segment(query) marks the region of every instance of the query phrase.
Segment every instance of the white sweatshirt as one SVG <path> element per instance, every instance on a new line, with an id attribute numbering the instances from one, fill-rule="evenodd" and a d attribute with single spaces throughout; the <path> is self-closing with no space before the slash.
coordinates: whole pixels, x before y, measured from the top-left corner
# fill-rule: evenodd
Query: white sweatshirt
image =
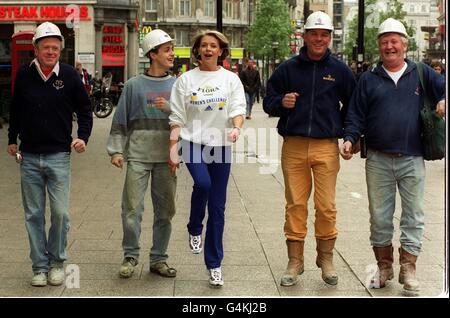
<path id="1" fill-rule="evenodd" d="M 201 71 L 198 67 L 183 74 L 177 79 L 172 88 L 170 103 L 171 103 L 171 114 L 169 117 L 169 124 L 182 127 L 180 135 L 182 139 L 203 145 L 216 146 L 230 145 L 231 143 L 227 138 L 228 133 L 233 127 L 232 118 L 237 116 L 246 114 L 246 101 L 243 86 L 238 76 L 232 72 L 221 67 L 216 71 Z"/>

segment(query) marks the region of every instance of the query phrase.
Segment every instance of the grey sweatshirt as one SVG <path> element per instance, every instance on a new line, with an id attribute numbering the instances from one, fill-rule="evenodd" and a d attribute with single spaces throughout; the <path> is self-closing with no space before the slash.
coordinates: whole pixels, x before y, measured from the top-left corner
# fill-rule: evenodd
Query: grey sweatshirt
<path id="1" fill-rule="evenodd" d="M 170 112 L 170 107 L 168 102 L 164 111 L 157 109 L 153 106 L 153 102 L 156 97 L 163 97 L 169 102 L 172 85 L 175 81 L 174 77 L 168 75 L 164 77 L 151 77 L 144 75 L 140 75 L 130 79 L 126 82 L 116 110 L 113 119 L 110 133 L 107 145 L 107 151 L 110 156 L 117 154 L 123 154 L 126 160 L 130 161 L 149 162 L 167 162 L 168 158 L 169 136 L 170 132 L 169 125 L 168 116 Z"/>

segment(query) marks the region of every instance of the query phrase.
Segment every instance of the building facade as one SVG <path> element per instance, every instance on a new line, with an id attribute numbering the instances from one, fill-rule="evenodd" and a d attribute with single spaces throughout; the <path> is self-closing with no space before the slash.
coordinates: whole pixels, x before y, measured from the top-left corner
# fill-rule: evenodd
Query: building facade
<path id="1" fill-rule="evenodd" d="M 61 61 L 74 66 L 78 59 L 92 76 L 97 70 L 100 76 L 110 71 L 113 75 L 113 83 L 119 83 L 137 74 L 138 66 L 138 30 L 135 23 L 139 5 L 136 0 L 58 0 L 8 1 L 0 0 L 0 96 L 11 95 L 11 82 L 14 77 L 13 72 L 17 71 L 17 65 L 28 62 L 35 57 L 31 41 L 31 35 L 37 26 L 43 22 L 48 21 L 55 23 L 60 28 L 65 40 L 64 48 L 61 53 Z M 19 45 L 24 48 L 19 50 Z"/>
<path id="2" fill-rule="evenodd" d="M 175 63 L 177 67 L 183 72 L 191 68 L 195 61 L 191 55 L 191 48 L 194 37 L 203 30 L 210 29 L 216 30 L 217 24 L 217 15 L 216 0 L 140 0 L 140 6 L 139 17 L 140 24 L 139 43 L 142 44 L 142 40 L 145 35 L 152 30 L 159 28 L 170 34 L 175 40 L 174 50 L 176 59 Z M 248 31 L 255 9 L 254 0 L 222 0 L 222 10 L 223 32 L 230 41 L 231 51 L 231 56 L 224 63 L 224 67 L 237 71 L 241 67 L 244 56 L 244 41 L 245 35 Z M 149 65 L 149 61 L 142 53 L 142 49 L 140 49 L 139 60 L 139 73 L 142 73 Z"/>
<path id="3" fill-rule="evenodd" d="M 411 58 L 418 60 L 426 59 L 426 50 L 430 48 L 429 40 L 433 35 L 430 36 L 430 30 L 437 29 L 438 25 L 438 20 L 439 14 L 436 0 L 403 0 L 403 10 L 407 12 L 405 19 L 408 24 L 414 27 L 416 32 L 414 36 L 417 46 L 416 52 L 410 52 L 409 54 Z"/>

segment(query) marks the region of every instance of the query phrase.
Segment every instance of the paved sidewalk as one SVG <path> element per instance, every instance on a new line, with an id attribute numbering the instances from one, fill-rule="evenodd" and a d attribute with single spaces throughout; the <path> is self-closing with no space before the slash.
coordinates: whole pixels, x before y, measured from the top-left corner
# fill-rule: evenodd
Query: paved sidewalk
<path id="1" fill-rule="evenodd" d="M 0 132 L 0 296 L 53 296 L 136 296 L 191 297 L 218 296 L 277 297 L 281 296 L 380 297 L 403 296 L 402 287 L 397 281 L 399 269 L 397 251 L 395 255 L 395 279 L 384 289 L 377 290 L 365 288 L 367 276 L 374 268 L 375 262 L 369 241 L 369 218 L 364 169 L 364 161 L 357 156 L 350 161 L 342 161 L 337 188 L 338 228 L 339 232 L 334 257 L 339 279 L 338 286 L 329 286 L 322 281 L 320 271 L 315 264 L 315 242 L 312 231 L 308 235 L 305 247 L 305 271 L 297 285 L 292 287 L 280 287 L 279 281 L 287 263 L 287 255 L 283 233 L 284 213 L 284 187 L 281 167 L 274 165 L 279 159 L 281 144 L 277 136 L 278 152 L 268 144 L 237 149 L 236 154 L 258 162 L 233 164 L 228 190 L 223 265 L 225 284 L 221 289 L 210 289 L 202 255 L 193 255 L 188 248 L 186 224 L 188 217 L 192 181 L 185 166 L 178 173 L 177 207 L 169 250 L 169 264 L 178 270 L 177 278 L 164 278 L 149 273 L 148 252 L 150 247 L 152 216 L 150 196 L 147 196 L 141 239 L 141 261 L 132 279 L 119 279 L 118 272 L 122 258 L 121 243 L 122 234 L 120 213 L 121 195 L 125 172 L 111 166 L 105 148 L 112 117 L 104 119 L 94 118 L 94 129 L 86 154 L 72 154 L 71 226 L 66 267 L 79 269 L 79 285 L 37 288 L 30 286 L 31 270 L 28 242 L 21 203 L 19 169 L 14 159 L 6 154 L 8 125 L 4 125 Z M 421 296 L 437 297 L 444 292 L 445 244 L 445 161 L 426 162 L 427 172 L 425 199 L 426 227 L 422 253 L 418 260 L 417 275 L 422 287 Z M 267 117 L 259 105 L 255 105 L 253 119 L 246 121 L 245 127 L 275 127 L 277 119 Z M 400 204 L 399 200 L 395 216 L 396 230 L 394 248 L 398 249 Z M 313 230 L 314 204 L 310 202 L 309 230 Z"/>

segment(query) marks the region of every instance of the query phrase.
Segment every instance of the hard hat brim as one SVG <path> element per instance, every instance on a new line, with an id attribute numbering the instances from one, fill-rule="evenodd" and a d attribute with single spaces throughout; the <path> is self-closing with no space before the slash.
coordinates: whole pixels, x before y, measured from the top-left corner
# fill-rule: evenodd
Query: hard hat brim
<path id="1" fill-rule="evenodd" d="M 62 42 L 64 41 L 64 37 L 61 35 L 62 36 L 56 35 L 49 35 L 40 37 L 39 38 L 34 40 L 34 42 L 35 44 L 39 42 L 39 41 L 43 39 L 52 37 L 57 38 Z"/>
<path id="2" fill-rule="evenodd" d="M 172 39 L 170 40 L 169 40 L 165 42 L 159 44 L 153 47 L 148 49 L 147 52 L 144 53 L 144 57 L 145 56 L 151 51 L 158 47 L 167 43 L 171 43 L 174 44 L 175 40 L 176 39 Z"/>
<path id="3" fill-rule="evenodd" d="M 401 32 L 395 31 L 385 31 L 387 32 L 379 33 L 377 36 L 378 40 L 381 36 L 391 33 L 398 34 L 401 36 L 404 36 L 402 37 L 408 38 L 408 35 Z"/>
<path id="4" fill-rule="evenodd" d="M 330 31 L 334 31 L 334 28 L 322 27 L 323 26 L 319 27 L 306 27 L 303 29 L 308 30 L 316 30 L 314 29 L 318 30 L 321 29 Z"/>

